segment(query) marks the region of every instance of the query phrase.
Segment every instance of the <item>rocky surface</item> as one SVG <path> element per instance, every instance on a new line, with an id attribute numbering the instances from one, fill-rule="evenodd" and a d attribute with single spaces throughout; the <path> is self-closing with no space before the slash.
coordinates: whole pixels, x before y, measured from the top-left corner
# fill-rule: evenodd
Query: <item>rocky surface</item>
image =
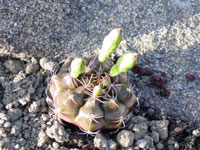
<path id="1" fill-rule="evenodd" d="M 136 51 L 141 55 L 140 64 L 143 66 L 149 66 L 158 70 L 166 73 L 167 78 L 169 79 L 167 84 L 169 91 L 167 94 L 169 98 L 163 98 L 157 95 L 159 92 L 166 96 L 166 91 L 159 91 L 147 86 L 143 85 L 142 81 L 146 82 L 145 78 L 137 85 L 141 94 L 140 101 L 151 107 L 157 108 L 168 114 L 181 119 L 196 122 L 200 121 L 200 108 L 199 97 L 200 89 L 198 85 L 200 80 L 199 76 L 200 64 L 200 22 L 200 0 L 160 0 L 156 1 L 136 0 L 129 0 L 125 2 L 119 1 L 102 0 L 96 1 L 84 0 L 61 0 L 57 1 L 51 0 L 47 2 L 40 0 L 36 1 L 32 0 L 28 1 L 22 0 L 16 1 L 12 0 L 6 1 L 1 0 L 0 11 L 0 29 L 1 53 L 13 54 L 23 58 L 29 55 L 40 57 L 46 56 L 52 59 L 62 59 L 67 56 L 76 54 L 85 55 L 93 55 L 101 45 L 103 37 L 112 29 L 116 27 L 122 27 L 124 39 L 118 51 L 120 55 L 124 51 Z M 39 67 L 31 62 L 25 66 L 27 74 L 31 70 L 36 71 Z M 51 70 L 52 62 L 44 66 Z M 18 71 L 17 66 L 14 71 Z M 5 65 L 9 66 L 8 61 Z"/>
<path id="2" fill-rule="evenodd" d="M 194 149 L 199 147 L 199 128 L 198 124 L 200 120 L 200 88 L 199 84 L 200 80 L 200 0 L 162 0 L 152 1 L 140 0 L 118 1 L 102 0 L 96 1 L 84 0 L 61 0 L 55 1 L 51 0 L 47 1 L 40 0 L 36 1 L 32 0 L 28 1 L 22 0 L 17 1 L 13 0 L 6 1 L 0 0 L 0 119 L 0 149 L 5 150 L 19 149 L 23 150 L 56 149 L 64 150 L 71 149 L 177 149 Z M 101 45 L 103 37 L 114 27 L 122 27 L 124 40 L 121 43 L 117 55 L 121 54 L 126 51 L 135 51 L 140 54 L 139 65 L 145 67 L 154 69 L 156 74 L 152 74 L 152 71 L 147 69 L 146 73 L 136 74 L 132 74 L 133 87 L 136 91 L 139 102 L 138 106 L 132 110 L 135 117 L 129 120 L 126 127 L 114 133 L 102 131 L 94 137 L 79 134 L 79 129 L 69 124 L 61 125 L 56 123 L 52 110 L 48 108 L 45 98 L 45 91 L 48 80 L 48 76 L 63 58 L 77 54 L 88 56 L 92 55 L 97 52 Z M 47 132 L 49 128 L 54 128 L 51 134 Z M 166 85 L 166 89 L 161 87 Z M 124 139 L 128 139 L 123 144 Z M 124 133 L 131 133 L 127 135 Z"/>
<path id="3" fill-rule="evenodd" d="M 2 93 L 0 104 L 0 150 L 10 150 L 14 149 L 27 150 L 31 149 L 38 150 L 53 150 L 57 149 L 62 150 L 87 149 L 115 150 L 120 149 L 129 149 L 133 150 L 146 149 L 152 150 L 159 149 L 168 149 L 172 150 L 179 149 L 192 149 L 197 147 L 200 135 L 198 126 L 194 127 L 187 125 L 189 124 L 172 119 L 165 114 L 154 109 L 139 105 L 133 107 L 130 117 L 126 121 L 126 126 L 115 131 L 103 130 L 94 135 L 87 135 L 79 130 L 79 128 L 71 124 L 58 122 L 54 110 L 49 107 L 45 99 L 46 97 L 45 90 L 47 85 L 50 68 L 54 68 L 56 66 L 57 62 L 45 58 L 37 59 L 33 57 L 26 61 L 10 57 L 1 57 L 0 64 L 4 64 L 7 60 L 12 61 L 17 61 L 23 69 L 17 73 L 9 70 L 11 69 L 3 65 L 0 76 L 1 94 Z M 22 66 L 27 66 L 31 63 L 38 66 L 38 70 L 31 69 L 27 73 L 26 68 Z M 49 67 L 44 67 L 47 63 Z"/>

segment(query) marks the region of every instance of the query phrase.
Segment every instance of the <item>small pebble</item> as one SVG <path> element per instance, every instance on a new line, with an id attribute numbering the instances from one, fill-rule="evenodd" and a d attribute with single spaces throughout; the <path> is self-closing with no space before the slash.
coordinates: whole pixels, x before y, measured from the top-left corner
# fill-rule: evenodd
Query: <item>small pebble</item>
<path id="1" fill-rule="evenodd" d="M 151 135 L 155 143 L 159 142 L 159 135 L 156 131 L 152 131 Z"/>
<path id="2" fill-rule="evenodd" d="M 28 74 L 34 73 L 38 71 L 39 69 L 39 65 L 38 64 L 28 63 L 26 66 L 25 73 Z"/>
<path id="3" fill-rule="evenodd" d="M 40 101 L 35 101 L 30 105 L 29 110 L 29 112 L 33 113 L 37 113 L 39 111 L 40 105 Z"/>
<path id="4" fill-rule="evenodd" d="M 153 121 L 151 122 L 151 126 L 152 132 L 153 130 L 158 132 L 161 139 L 167 139 L 168 135 L 168 129 L 169 121 L 167 120 L 161 120 L 157 121 Z"/>
<path id="5" fill-rule="evenodd" d="M 134 133 L 127 130 L 124 130 L 120 131 L 117 135 L 117 141 L 122 147 L 126 148 L 132 145 L 134 141 Z"/>
<path id="6" fill-rule="evenodd" d="M 11 123 L 9 122 L 5 122 L 4 124 L 4 128 L 9 129 L 10 129 L 11 125 Z"/>
<path id="7" fill-rule="evenodd" d="M 144 149 L 148 142 L 146 140 L 142 139 L 141 139 L 137 141 L 136 144 L 138 147 Z"/>
<path id="8" fill-rule="evenodd" d="M 157 150 L 158 148 L 159 150 L 164 148 L 164 145 L 161 143 L 157 143 L 156 146 Z"/>
<path id="9" fill-rule="evenodd" d="M 114 141 L 110 139 L 109 141 L 108 139 L 108 146 L 109 150 L 116 150 L 117 148 L 117 143 Z"/>
<path id="10" fill-rule="evenodd" d="M 12 128 L 10 133 L 15 136 L 17 136 L 21 131 L 21 126 L 17 125 L 14 125 Z"/>
<path id="11" fill-rule="evenodd" d="M 46 122 L 47 121 L 49 120 L 49 116 L 46 114 L 42 114 L 41 116 L 42 120 Z"/>
<path id="12" fill-rule="evenodd" d="M 61 125 L 56 121 L 51 127 L 47 127 L 46 132 L 46 133 L 50 138 L 55 139 L 58 143 L 62 143 L 66 141 L 66 142 L 69 141 L 69 135 L 65 130 L 63 126 Z"/>
<path id="13" fill-rule="evenodd" d="M 108 142 L 106 138 L 100 133 L 98 133 L 95 137 L 93 142 L 95 147 L 99 149 L 103 149 L 107 150 L 108 148 Z"/>
<path id="14" fill-rule="evenodd" d="M 56 62 L 51 61 L 44 64 L 44 66 L 45 70 L 49 72 L 53 72 L 54 70 L 58 65 Z"/>
<path id="15" fill-rule="evenodd" d="M 8 113 L 9 118 L 13 121 L 15 121 L 19 119 L 23 114 L 22 115 L 22 110 L 17 108 L 15 109 L 11 108 L 13 109 L 9 109 L 7 115 Z"/>
<path id="16" fill-rule="evenodd" d="M 141 138 L 147 133 L 148 127 L 146 123 L 138 123 L 140 124 L 135 124 L 132 130 L 133 132 L 134 130 L 134 136 L 136 140 Z"/>
<path id="17" fill-rule="evenodd" d="M 59 144 L 57 142 L 53 142 L 52 146 L 56 149 L 60 148 L 59 147 Z"/>
<path id="18" fill-rule="evenodd" d="M 9 116 L 4 113 L 0 113 L 0 119 L 8 121 L 6 120 L 9 120 Z"/>
<path id="19" fill-rule="evenodd" d="M 200 133 L 199 129 L 194 130 L 192 131 L 192 135 L 197 138 L 200 137 Z"/>
<path id="20" fill-rule="evenodd" d="M 180 147 L 178 142 L 175 142 L 174 144 L 174 148 L 177 149 L 181 148 Z"/>
<path id="21" fill-rule="evenodd" d="M 21 61 L 15 60 L 6 60 L 3 64 L 5 68 L 9 71 L 13 73 L 17 73 L 22 70 L 23 70 L 23 65 Z"/>
<path id="22" fill-rule="evenodd" d="M 176 142 L 173 140 L 168 140 L 168 144 L 171 145 L 172 145 Z"/>
<path id="23" fill-rule="evenodd" d="M 39 61 L 40 66 L 44 69 L 45 69 L 45 66 L 44 65 L 48 62 L 50 61 L 45 57 L 42 57 Z"/>

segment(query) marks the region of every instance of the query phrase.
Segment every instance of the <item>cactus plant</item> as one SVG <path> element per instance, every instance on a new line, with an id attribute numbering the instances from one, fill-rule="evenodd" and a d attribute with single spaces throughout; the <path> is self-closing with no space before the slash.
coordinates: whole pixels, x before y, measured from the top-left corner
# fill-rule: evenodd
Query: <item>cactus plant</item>
<path id="1" fill-rule="evenodd" d="M 127 71 L 132 68 L 135 64 L 137 55 L 133 53 L 128 53 L 128 57 L 130 55 L 131 60 L 127 64 L 120 66 L 120 61 L 124 61 L 120 57 L 115 66 L 111 60 L 107 58 L 109 54 L 117 48 L 118 43 L 121 39 L 121 35 L 118 34 L 114 34 L 118 37 L 112 37 L 111 40 L 115 39 L 112 47 L 112 40 L 110 46 L 111 48 L 107 48 L 108 54 L 104 48 L 100 54 L 98 55 L 102 57 L 102 61 L 99 60 L 100 57 L 96 56 L 88 58 L 69 58 L 60 64 L 55 73 L 52 77 L 47 89 L 47 95 L 56 110 L 58 118 L 70 123 L 77 125 L 83 131 L 89 133 L 93 133 L 101 129 L 115 129 L 119 127 L 124 124 L 124 119 L 128 114 L 133 106 L 136 102 L 136 97 L 133 91 L 130 86 L 128 78 Z M 110 75 L 108 72 L 113 72 L 112 65 L 115 71 L 114 75 Z M 114 29 L 121 32 L 121 29 Z M 117 67 L 121 67 L 120 69 L 116 69 Z"/>

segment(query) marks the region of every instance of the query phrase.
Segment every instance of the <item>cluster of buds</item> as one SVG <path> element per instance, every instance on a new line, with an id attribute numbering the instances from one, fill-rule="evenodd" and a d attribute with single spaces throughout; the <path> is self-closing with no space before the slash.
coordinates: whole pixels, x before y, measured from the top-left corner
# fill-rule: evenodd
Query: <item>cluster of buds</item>
<path id="1" fill-rule="evenodd" d="M 133 90 L 131 89 L 127 73 L 136 63 L 138 55 L 135 53 L 130 53 L 124 54 L 119 58 L 115 64 L 107 57 L 116 50 L 122 39 L 122 32 L 120 28 L 118 28 L 111 31 L 104 39 L 103 44 L 98 56 L 87 58 L 70 58 L 61 63 L 55 74 L 51 78 L 51 80 L 48 86 L 47 93 L 48 99 L 50 99 L 54 107 L 56 114 L 58 118 L 67 122 L 77 125 L 83 131 L 89 133 L 93 133 L 101 129 L 114 129 L 118 128 L 122 125 L 124 125 L 124 120 L 129 113 L 132 107 L 136 102 L 136 97 Z"/>

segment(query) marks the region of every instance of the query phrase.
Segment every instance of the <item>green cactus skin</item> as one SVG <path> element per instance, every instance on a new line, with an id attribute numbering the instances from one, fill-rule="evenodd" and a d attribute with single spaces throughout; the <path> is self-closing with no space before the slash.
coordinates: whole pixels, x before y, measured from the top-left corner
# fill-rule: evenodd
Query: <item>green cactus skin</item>
<path id="1" fill-rule="evenodd" d="M 115 29 L 114 29 L 104 38 L 102 47 L 99 53 L 98 59 L 100 62 L 104 62 L 109 55 L 116 50 L 122 39 L 122 33 L 121 28 L 117 28 Z"/>
<path id="2" fill-rule="evenodd" d="M 83 131 L 89 133 L 93 133 L 101 129 L 114 129 L 119 128 L 123 123 L 124 117 L 129 113 L 132 107 L 136 102 L 136 96 L 131 88 L 128 80 L 127 73 L 122 73 L 112 78 L 108 73 L 113 64 L 108 58 L 104 63 L 98 62 L 98 57 L 92 57 L 90 58 L 85 58 L 86 66 L 85 72 L 81 74 L 76 78 L 72 77 L 70 73 L 70 67 L 73 59 L 69 59 L 61 63 L 56 73 L 51 78 L 51 80 L 48 86 L 49 95 L 47 95 L 52 101 L 53 106 L 57 110 L 57 114 L 58 118 L 70 123 L 77 125 Z"/>

